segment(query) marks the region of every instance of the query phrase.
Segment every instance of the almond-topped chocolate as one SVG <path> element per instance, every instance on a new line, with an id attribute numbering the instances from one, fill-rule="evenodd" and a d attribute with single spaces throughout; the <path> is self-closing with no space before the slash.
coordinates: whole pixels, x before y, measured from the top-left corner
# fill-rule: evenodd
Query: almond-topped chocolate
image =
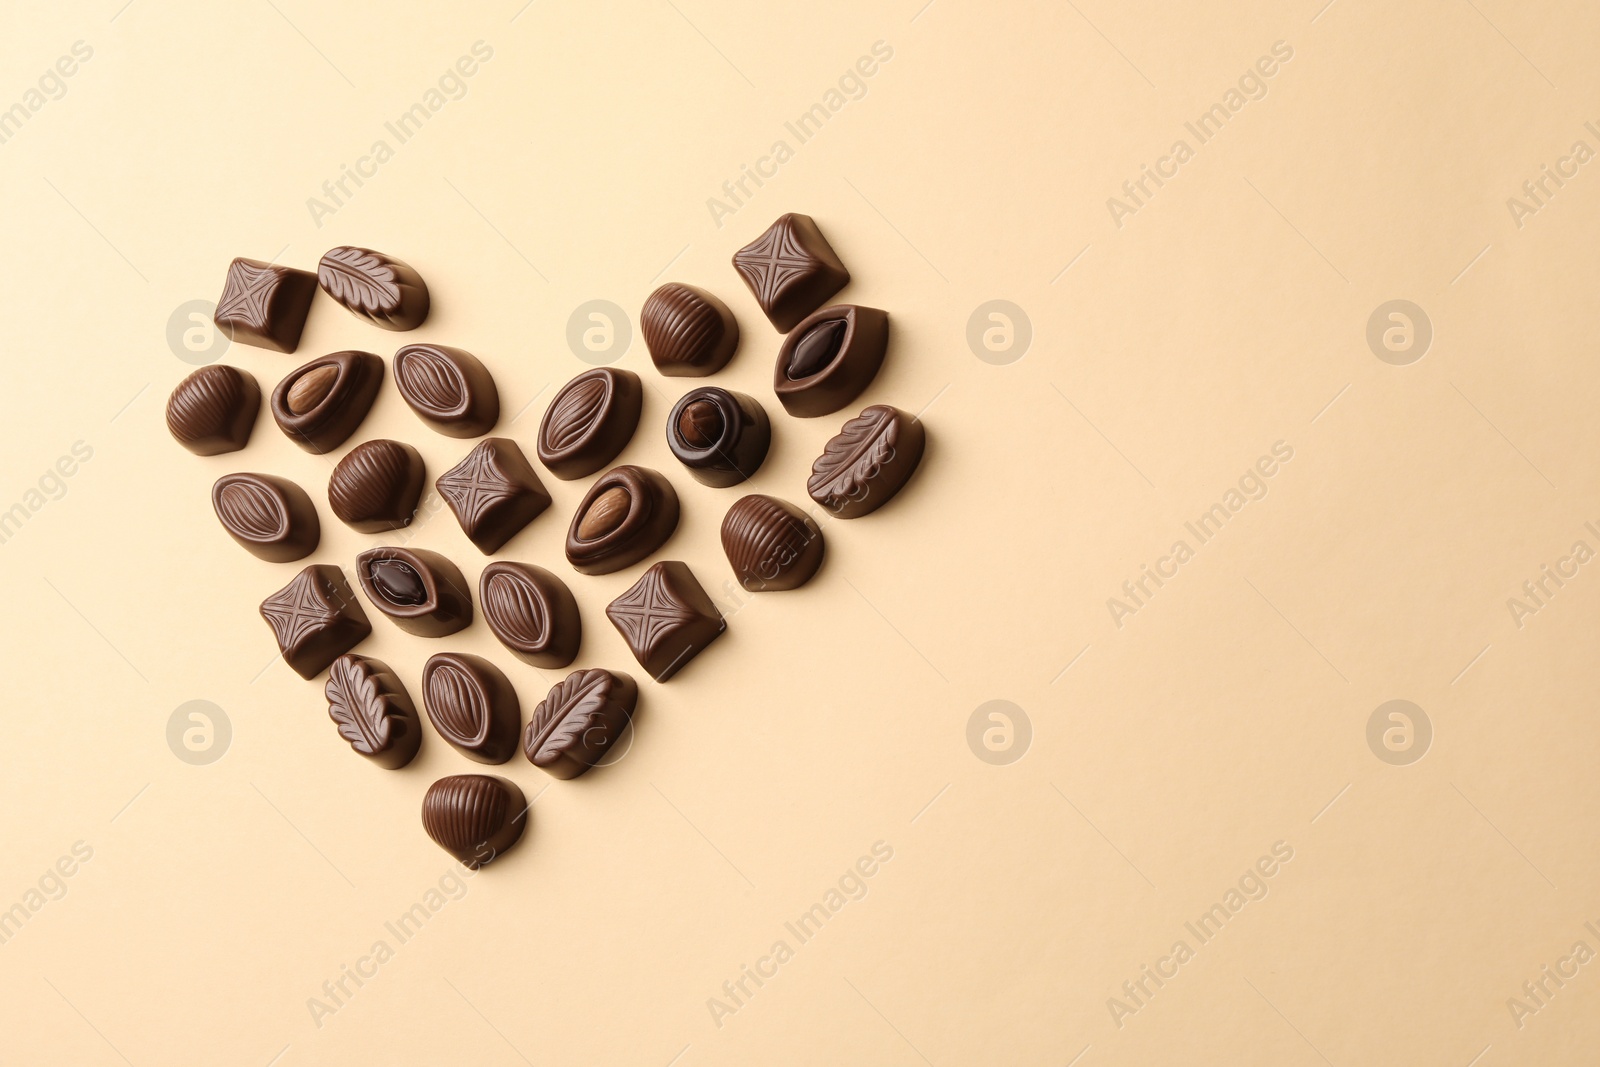
<path id="1" fill-rule="evenodd" d="M 312 360 L 291 372 L 278 383 L 271 397 L 270 410 L 280 429 L 302 449 L 317 454 L 331 452 L 346 441 L 365 418 L 377 395 L 385 373 L 383 359 L 371 353 L 352 350 L 337 352 Z"/>
<path id="2" fill-rule="evenodd" d="M 575 512 L 567 535 L 565 549 L 568 560 L 580 573 L 595 575 L 618 571 L 648 556 L 664 544 L 676 528 L 679 517 L 679 501 L 674 488 L 660 473 L 644 468 L 625 464 L 606 473 L 593 484 Z"/>

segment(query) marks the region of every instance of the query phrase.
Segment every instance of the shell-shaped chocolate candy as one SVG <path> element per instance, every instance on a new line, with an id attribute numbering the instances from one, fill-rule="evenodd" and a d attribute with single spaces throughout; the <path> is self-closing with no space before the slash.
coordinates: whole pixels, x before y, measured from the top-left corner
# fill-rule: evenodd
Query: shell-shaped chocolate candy
<path id="1" fill-rule="evenodd" d="M 595 481 L 573 515 L 564 547 L 569 562 L 581 573 L 592 575 L 610 573 L 639 561 L 660 548 L 676 529 L 679 517 L 679 498 L 670 483 L 656 471 L 626 464 L 613 469 Z"/>
<path id="2" fill-rule="evenodd" d="M 249 441 L 260 405 L 260 389 L 254 377 L 247 372 L 228 365 L 212 364 L 194 371 L 172 391 L 166 409 L 166 422 L 172 437 L 187 450 L 202 456 L 222 454 L 242 449 Z"/>
<path id="3" fill-rule="evenodd" d="M 416 328 L 427 318 L 430 304 L 428 289 L 418 272 L 402 261 L 373 250 L 342 245 L 327 252 L 318 264 L 317 281 L 327 294 L 354 314 L 383 329 L 402 331 Z"/>
<path id="4" fill-rule="evenodd" d="M 590 475 L 610 462 L 625 447 L 637 427 L 642 405 L 642 386 L 638 376 L 628 371 L 609 368 L 598 368 L 579 375 L 566 384 L 553 399 L 542 420 L 537 440 L 537 453 L 542 463 L 560 479 L 569 480 Z"/>
<path id="5" fill-rule="evenodd" d="M 371 353 L 350 350 L 333 353 L 310 361 L 283 378 L 274 389 L 269 405 L 275 421 L 286 435 L 304 450 L 316 454 L 326 453 L 338 447 L 355 431 L 370 409 L 382 383 L 385 368 L 382 359 Z"/>
<path id="6" fill-rule="evenodd" d="M 420 454 L 410 445 L 388 439 L 377 439 L 360 444 L 341 459 L 330 476 L 328 490 L 330 507 L 339 519 L 358 531 L 370 533 L 403 528 L 412 521 L 423 487 L 425 468 Z"/>
<path id="7" fill-rule="evenodd" d="M 440 433 L 457 438 L 477 437 L 492 429 L 499 416 L 498 392 L 492 377 L 481 361 L 463 349 L 431 344 L 412 344 L 399 349 L 394 358 L 394 380 L 403 398 L 419 417 Z"/>
<path id="8" fill-rule="evenodd" d="M 577 670 L 551 689 L 545 700 L 536 706 L 524 735 L 523 750 L 528 760 L 560 780 L 575 778 L 603 760 L 630 723 L 637 701 L 637 685 L 630 676 L 599 669 Z"/>
<path id="9" fill-rule="evenodd" d="M 760 236 L 733 255 L 733 263 L 773 325 L 780 333 L 786 333 L 848 282 L 850 275 L 811 217 L 790 212 L 780 217 Z"/>
<path id="10" fill-rule="evenodd" d="M 523 834 L 528 817 L 528 805 L 520 788 L 508 780 L 497 776 L 469 774 L 446 777 L 435 782 L 426 792 L 422 806 L 422 820 L 425 831 L 432 839 L 469 869 L 476 870 L 491 862 L 515 844 Z"/>
<path id="11" fill-rule="evenodd" d="M 581 641 L 581 620 L 575 599 L 568 588 L 558 577 L 541 567 L 509 561 L 495 561 L 485 568 L 480 577 L 479 598 L 484 618 L 497 638 L 519 658 L 537 667 L 552 669 L 567 666 L 575 658 Z"/>
<path id="12" fill-rule="evenodd" d="M 361 552 L 357 557 L 357 577 L 369 601 L 403 630 L 423 637 L 441 637 L 457 632 L 471 623 L 473 612 L 468 584 L 455 564 L 442 555 L 428 550 L 382 547 Z"/>
<path id="13" fill-rule="evenodd" d="M 438 653 L 425 663 L 422 679 L 423 698 L 429 718 L 442 737 L 470 759 L 487 764 L 505 763 L 516 752 L 520 727 L 520 705 L 516 692 L 504 674 L 490 662 L 478 656 L 462 653 Z"/>
<path id="14" fill-rule="evenodd" d="M 884 505 L 900 491 L 918 467 L 925 449 L 926 432 L 920 420 L 890 405 L 868 406 L 825 445 L 823 454 L 815 461 L 807 485 L 809 496 L 839 519 L 862 517 Z"/>
<path id="15" fill-rule="evenodd" d="M 352 653 L 338 657 L 331 665 L 325 688 L 330 717 L 355 752 L 383 768 L 396 769 L 406 766 L 416 756 L 421 744 L 422 730 L 415 706 L 398 677 L 382 661 Z"/>
<path id="16" fill-rule="evenodd" d="M 818 310 L 796 326 L 781 346 L 774 373 L 774 389 L 788 413 L 800 417 L 816 417 L 829 414 L 851 403 L 870 384 L 881 366 L 888 340 L 889 316 L 883 310 L 855 305 L 838 305 Z"/>
<path id="17" fill-rule="evenodd" d="M 824 553 L 824 540 L 821 530 L 812 518 L 790 503 L 770 496 L 754 494 L 741 498 L 727 512 L 721 527 L 721 542 L 740 584 L 751 592 L 794 589 L 808 581 L 820 567 Z"/>
<path id="18" fill-rule="evenodd" d="M 295 483 L 277 476 L 257 473 L 237 473 L 223 476 L 213 485 L 212 502 L 219 521 L 236 542 L 257 557 L 272 562 L 288 562 L 301 559 L 316 549 L 320 539 L 320 523 L 309 495 Z"/>
<path id="19" fill-rule="evenodd" d="M 722 369 L 732 357 L 739 343 L 739 327 L 730 310 L 718 297 L 694 286 L 674 282 L 665 284 L 653 291 L 645 302 L 640 314 L 641 331 L 657 370 L 665 376 L 705 376 Z"/>
<path id="20" fill-rule="evenodd" d="M 371 629 L 364 612 L 337 565 L 308 565 L 284 587 L 261 603 L 259 612 L 272 628 L 283 658 L 302 678 L 311 679 L 370 634 Z"/>
<path id="21" fill-rule="evenodd" d="M 488 438 L 477 445 L 461 462 L 439 477 L 435 484 L 440 494 L 450 506 L 467 537 L 485 554 L 493 554 L 550 505 L 551 499 L 517 443 L 509 438 Z"/>

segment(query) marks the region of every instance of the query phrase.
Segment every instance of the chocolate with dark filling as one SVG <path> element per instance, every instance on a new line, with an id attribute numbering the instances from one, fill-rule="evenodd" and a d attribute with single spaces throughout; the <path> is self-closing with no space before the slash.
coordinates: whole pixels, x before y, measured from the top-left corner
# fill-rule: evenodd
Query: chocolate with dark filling
<path id="1" fill-rule="evenodd" d="M 887 345 L 889 320 L 886 311 L 855 305 L 836 305 L 817 311 L 795 327 L 782 346 L 775 366 L 774 389 L 788 413 L 801 417 L 815 417 L 829 414 L 851 403 L 870 384 L 880 368 Z"/>
<path id="2" fill-rule="evenodd" d="M 356 565 L 357 577 L 369 602 L 406 632 L 426 637 L 446 636 L 465 628 L 472 621 L 473 611 L 468 584 L 457 567 L 444 556 L 428 550 L 382 547 L 359 553 Z"/>

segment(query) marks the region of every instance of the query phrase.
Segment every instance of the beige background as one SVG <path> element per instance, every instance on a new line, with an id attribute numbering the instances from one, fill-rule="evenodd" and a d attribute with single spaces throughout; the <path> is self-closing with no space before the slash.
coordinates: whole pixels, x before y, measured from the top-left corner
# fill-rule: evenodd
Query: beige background
<path id="1" fill-rule="evenodd" d="M 94 854 L 0 951 L 0 1057 L 9 1063 L 957 1064 L 1581 1064 L 1600 1038 L 1600 963 L 1589 963 L 1519 1028 L 1506 1001 L 1600 926 L 1593 637 L 1600 590 L 1592 562 L 1518 628 L 1505 602 L 1600 523 L 1594 281 L 1600 174 L 1591 162 L 1519 228 L 1505 202 L 1600 121 L 1595 14 L 1581 3 L 1486 0 L 982 5 L 952 1 L 801 5 L 759 13 L 718 0 L 451 5 L 101 1 L 6 10 L 0 107 L 16 102 L 79 40 L 94 54 L 0 149 L 8 225 L 0 260 L 9 387 L 0 394 L 1 509 L 20 501 L 78 440 L 94 452 L 0 549 L 7 676 L 0 908 L 16 903 L 80 840 Z M 296 569 L 249 558 L 215 524 L 209 484 L 233 469 L 278 471 L 323 497 L 329 460 L 299 452 L 263 416 L 245 452 L 201 460 L 176 447 L 161 424 L 165 395 L 190 369 L 165 339 L 174 308 L 218 296 L 231 256 L 308 266 L 341 242 L 387 250 L 422 270 L 436 301 L 427 325 L 404 339 L 372 329 L 319 296 L 295 357 L 235 344 L 221 357 L 271 383 L 316 353 L 429 339 L 468 347 L 493 368 L 507 411 L 498 430 L 529 447 L 550 392 L 584 367 L 564 341 L 568 315 L 593 298 L 636 309 L 669 278 L 711 287 L 734 307 L 746 340 L 717 383 L 752 393 L 775 415 L 775 445 L 751 488 L 801 501 L 810 461 L 847 415 L 802 421 L 780 415 L 768 379 L 778 341 L 728 263 L 732 252 L 787 210 L 813 214 L 854 275 L 843 298 L 890 309 L 895 340 L 863 401 L 926 411 L 930 453 L 908 493 L 880 515 L 827 526 L 828 563 L 803 591 L 733 600 L 716 528 L 737 492 L 697 486 L 668 455 L 660 425 L 687 382 L 657 377 L 637 334 L 620 363 L 650 382 L 641 429 L 621 459 L 661 468 L 681 493 L 685 519 L 660 558 L 683 558 L 730 609 L 729 633 L 667 686 L 644 682 L 636 743 L 624 760 L 578 781 L 552 783 L 520 757 L 502 769 L 538 798 L 524 843 L 475 879 L 319 1028 L 306 1004 L 450 870 L 416 814 L 430 780 L 476 769 L 433 735 L 404 772 L 368 767 L 334 735 L 320 691 L 279 664 L 256 605 Z M 544 479 L 557 504 L 501 553 L 569 574 L 587 626 L 579 663 L 638 671 L 602 606 L 640 573 L 571 576 L 558 545 L 585 484 Z M 1105 204 L 1280 40 L 1294 50 L 1266 88 L 1119 229 Z M 1280 440 L 1294 458 L 1121 629 L 1105 605 Z M 1114 1023 L 1107 1001 L 1176 940 L 1280 840 L 1294 859 L 1136 1014 Z M 480 39 L 494 56 L 353 198 L 316 226 L 306 205 Z M 706 1006 L 880 840 L 894 859 L 720 1028 Z M 493 655 L 531 706 L 560 675 L 515 664 L 480 624 L 443 642 L 412 638 L 377 618 L 366 645 L 415 689 L 425 656 L 443 647 Z M 1368 750 L 1367 719 L 1391 698 L 1418 703 L 1436 731 L 1425 759 L 1393 767 Z M 1436 333 L 1421 361 L 1394 367 L 1367 348 L 1368 315 L 1399 297 L 1421 305 Z M 1033 345 L 1009 366 L 980 361 L 965 340 L 969 315 L 991 298 L 1025 309 Z M 193 767 L 168 749 L 167 719 L 192 698 L 224 708 L 233 737 L 220 761 Z M 993 698 L 1024 709 L 1033 737 L 1021 761 L 994 767 L 968 749 L 967 720 Z M 468 449 L 420 425 L 388 383 L 360 434 L 413 441 L 436 475 Z M 894 57 L 804 146 L 783 129 L 880 40 Z M 718 228 L 705 202 L 782 137 L 795 156 Z M 427 512 L 410 543 L 449 553 L 474 581 L 484 562 L 446 512 Z M 324 512 L 319 561 L 345 564 L 369 543 Z"/>

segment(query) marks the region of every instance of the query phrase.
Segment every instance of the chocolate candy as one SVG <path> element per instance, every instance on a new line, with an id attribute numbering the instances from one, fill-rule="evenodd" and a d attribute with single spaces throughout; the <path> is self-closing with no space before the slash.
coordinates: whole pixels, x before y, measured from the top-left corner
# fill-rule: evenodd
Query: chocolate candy
<path id="1" fill-rule="evenodd" d="M 357 556 L 357 577 L 369 601 L 405 631 L 422 637 L 439 637 L 455 633 L 470 624 L 474 613 L 468 585 L 456 565 L 440 554 L 428 550 L 382 547 L 364 551 Z"/>
<path id="2" fill-rule="evenodd" d="M 478 359 L 462 349 L 438 345 L 414 344 L 399 348 L 394 358 L 394 379 L 403 398 L 419 417 L 440 433 L 457 438 L 477 437 L 492 429 L 499 416 L 498 392 L 490 372 Z"/>
<path id="3" fill-rule="evenodd" d="M 790 213 L 782 216 L 763 234 L 734 255 L 733 264 L 778 332 L 786 333 L 847 283 L 851 277 L 810 216 Z"/>
<path id="4" fill-rule="evenodd" d="M 325 690 L 330 717 L 355 752 L 383 768 L 398 769 L 410 763 L 421 747 L 422 729 L 414 704 L 399 679 L 382 661 L 351 653 L 340 656 L 331 664 Z"/>
<path id="5" fill-rule="evenodd" d="M 732 357 L 739 343 L 739 327 L 728 307 L 715 295 L 693 286 L 668 282 L 650 294 L 642 308 L 640 316 L 641 329 L 653 362 L 660 373 L 667 376 L 705 376 L 722 369 Z"/>
<path id="6" fill-rule="evenodd" d="M 422 820 L 425 831 L 437 843 L 470 870 L 476 870 L 491 862 L 515 844 L 523 835 L 528 815 L 528 805 L 520 788 L 508 780 L 497 776 L 479 775 L 457 775 L 441 779 L 430 786 L 423 800 Z"/>
<path id="7" fill-rule="evenodd" d="M 826 444 L 823 454 L 815 461 L 807 485 L 809 496 L 839 519 L 856 518 L 876 510 L 895 496 L 915 472 L 925 449 L 925 430 L 919 419 L 886 404 L 867 407 Z"/>
<path id="8" fill-rule="evenodd" d="M 423 488 L 425 470 L 421 455 L 410 445 L 386 439 L 377 439 L 360 444 L 341 459 L 330 476 L 328 491 L 330 507 L 339 519 L 358 531 L 372 533 L 405 527 L 411 522 Z"/>
<path id="9" fill-rule="evenodd" d="M 495 553 L 513 536 L 549 506 L 551 499 L 518 445 L 508 438 L 491 438 L 483 441 L 462 461 L 437 479 L 436 488 L 452 509 L 468 538 L 485 554 Z"/>
<path id="10" fill-rule="evenodd" d="M 666 429 L 669 448 L 699 482 L 716 487 L 725 487 L 750 478 L 762 464 L 770 445 L 770 422 L 760 404 L 750 397 L 716 387 L 701 387 L 690 392 L 679 400 L 670 413 Z"/>
<path id="11" fill-rule="evenodd" d="M 354 432 L 369 411 L 381 385 L 384 373 L 383 360 L 374 354 L 357 351 L 340 351 L 308 362 L 281 380 L 273 392 L 269 406 L 280 429 L 304 450 L 316 454 L 326 453 L 338 447 Z"/>
<path id="12" fill-rule="evenodd" d="M 328 251 L 320 261 L 316 278 L 326 293 L 354 314 L 383 329 L 401 331 L 414 329 L 426 319 L 430 304 L 427 286 L 419 274 L 404 262 L 371 250 L 352 246 L 341 246 Z"/>
<path id="13" fill-rule="evenodd" d="M 605 612 L 624 638 L 639 662 L 659 682 L 665 682 L 726 629 L 724 619 L 685 563 L 666 560 L 653 566 L 628 590 L 609 604 Z"/>
<path id="14" fill-rule="evenodd" d="M 820 567 L 824 553 L 824 540 L 820 529 L 812 518 L 790 503 L 770 496 L 754 494 L 740 498 L 727 513 L 721 526 L 721 539 L 724 550 L 742 586 L 751 592 L 794 589 L 808 581 Z"/>
<path id="15" fill-rule="evenodd" d="M 214 364 L 198 369 L 179 383 L 168 399 L 166 421 L 170 434 L 187 450 L 202 456 L 222 454 L 242 449 L 248 443 L 260 404 L 260 389 L 253 375 L 232 366 Z"/>
<path id="16" fill-rule="evenodd" d="M 305 567 L 288 585 L 261 603 L 260 612 L 272 628 L 285 662 L 303 678 L 310 679 L 369 635 L 371 629 L 364 612 L 337 565 L 322 564 Z"/>
<path id="17" fill-rule="evenodd" d="M 775 366 L 774 389 L 788 413 L 800 417 L 813 417 L 829 414 L 849 404 L 869 385 L 881 366 L 888 339 L 888 314 L 882 310 L 854 305 L 837 305 L 819 310 L 802 321 L 783 343 Z"/>
<path id="18" fill-rule="evenodd" d="M 523 738 L 523 752 L 530 761 L 558 779 L 573 779 L 600 762 L 629 725 L 637 702 L 637 685 L 630 676 L 599 669 L 577 670 L 551 689 L 546 699 L 536 706 Z"/>
<path id="19" fill-rule="evenodd" d="M 288 353 L 297 348 L 317 282 L 317 277 L 309 272 L 249 259 L 237 258 L 230 264 L 223 293 L 213 317 L 216 325 L 230 340 Z"/>
<path id="20" fill-rule="evenodd" d="M 212 502 L 219 521 L 236 542 L 258 558 L 272 562 L 289 562 L 303 558 L 315 550 L 320 540 L 320 524 L 314 505 L 306 492 L 292 481 L 272 475 L 249 473 L 237 473 L 223 476 L 213 485 Z"/>
<path id="21" fill-rule="evenodd" d="M 549 669 L 565 667 L 575 658 L 581 641 L 581 620 L 575 599 L 565 584 L 550 572 L 537 566 L 507 561 L 496 561 L 486 567 L 480 577 L 479 598 L 484 617 L 495 636 L 514 654 L 527 663 Z"/>
<path id="22" fill-rule="evenodd" d="M 556 394 L 542 420 L 537 441 L 537 456 L 559 479 L 568 480 L 588 476 L 606 465 L 625 447 L 637 426 L 642 404 L 642 388 L 638 376 L 628 371 L 599 367 L 575 377 Z"/>
<path id="23" fill-rule="evenodd" d="M 612 469 L 595 481 L 574 514 L 564 546 L 568 561 L 581 573 L 593 575 L 609 573 L 628 566 L 648 556 L 664 544 L 678 526 L 679 504 L 675 490 L 661 474 L 645 468 L 627 465 Z"/>
<path id="24" fill-rule="evenodd" d="M 516 752 L 520 730 L 520 705 L 516 692 L 504 674 L 490 662 L 478 656 L 462 653 L 438 653 L 425 663 L 422 679 L 423 696 L 430 721 L 445 740 L 470 759 L 487 764 L 503 764 Z"/>

